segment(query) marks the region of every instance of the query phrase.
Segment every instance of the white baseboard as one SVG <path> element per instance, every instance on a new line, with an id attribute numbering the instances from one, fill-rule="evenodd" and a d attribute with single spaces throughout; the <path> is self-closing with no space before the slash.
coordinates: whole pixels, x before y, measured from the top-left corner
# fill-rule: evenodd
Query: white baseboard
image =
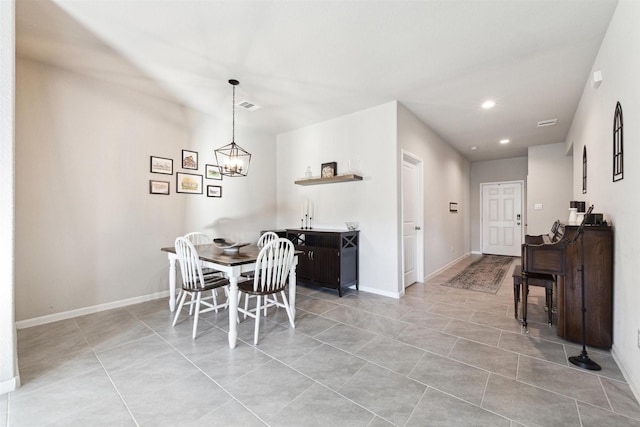
<path id="1" fill-rule="evenodd" d="M 23 320 L 16 322 L 16 328 L 21 329 L 67 319 L 79 316 L 98 312 L 144 302 L 167 297 L 169 296 L 169 290 L 161 292 L 131 298 L 77 309 L 38 317 L 30 319 Z"/>
<path id="2" fill-rule="evenodd" d="M 441 273 L 456 263 L 470 256 L 472 252 L 463 255 L 447 264 L 435 271 L 426 276 L 423 280 L 425 282 Z"/>
<path id="3" fill-rule="evenodd" d="M 611 350 L 611 354 L 628 384 L 637 401 L 640 402 L 640 383 L 637 382 L 637 380 L 628 374 L 618 355 L 617 348 L 614 344 Z"/>
<path id="4" fill-rule="evenodd" d="M 476 254 L 480 255 L 483 253 L 480 251 L 473 251 L 469 252 L 472 254 Z"/>
<path id="5" fill-rule="evenodd" d="M 399 299 L 401 295 L 397 292 L 384 291 L 379 289 L 363 287 L 364 286 L 359 286 L 359 291 L 366 292 L 374 294 L 392 298 Z M 355 290 L 355 287 L 351 287 L 354 288 Z"/>
<path id="6" fill-rule="evenodd" d="M 0 395 L 2 395 L 8 393 L 17 389 L 20 383 L 20 380 L 18 376 L 5 380 L 0 382 Z"/>

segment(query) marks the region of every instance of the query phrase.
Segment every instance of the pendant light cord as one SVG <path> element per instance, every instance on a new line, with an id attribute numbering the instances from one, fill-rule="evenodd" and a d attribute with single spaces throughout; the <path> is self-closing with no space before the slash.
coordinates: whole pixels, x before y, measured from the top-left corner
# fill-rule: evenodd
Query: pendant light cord
<path id="1" fill-rule="evenodd" d="M 232 142 L 235 143 L 235 85 L 233 85 L 233 92 L 232 111 Z"/>

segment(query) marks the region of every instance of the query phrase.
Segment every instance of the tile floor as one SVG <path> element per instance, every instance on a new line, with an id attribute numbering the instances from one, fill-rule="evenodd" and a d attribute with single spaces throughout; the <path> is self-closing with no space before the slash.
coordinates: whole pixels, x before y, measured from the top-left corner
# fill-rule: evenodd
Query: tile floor
<path id="1" fill-rule="evenodd" d="M 193 342 L 188 316 L 173 329 L 166 299 L 140 304 L 18 331 L 20 372 L 24 387 L 0 398 L 0 425 L 21 426 L 361 426 L 640 426 L 640 408 L 609 352 L 590 350 L 590 356 L 604 368 L 596 373 L 575 368 L 567 362 L 567 356 L 580 354 L 580 347 L 557 338 L 554 328 L 546 326 L 542 288 L 532 288 L 530 299 L 530 332 L 524 335 L 514 317 L 510 272 L 496 295 L 454 289 L 439 285 L 473 260 L 471 256 L 425 284 L 413 284 L 400 301 L 351 290 L 339 299 L 335 292 L 299 287 L 296 329 L 289 329 L 284 311 L 273 312 L 261 328 L 261 341 L 257 347 L 252 346 L 253 321 L 242 322 L 239 327 L 241 341 L 235 350 L 227 348 L 227 314 L 210 313 L 199 325 L 199 337 Z"/>

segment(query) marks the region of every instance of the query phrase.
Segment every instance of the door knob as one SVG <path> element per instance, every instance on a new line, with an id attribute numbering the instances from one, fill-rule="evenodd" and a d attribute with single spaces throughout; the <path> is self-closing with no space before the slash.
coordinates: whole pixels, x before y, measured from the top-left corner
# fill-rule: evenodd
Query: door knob
<path id="1" fill-rule="evenodd" d="M 421 227 L 419 226 L 415 226 L 415 230 L 421 230 Z"/>

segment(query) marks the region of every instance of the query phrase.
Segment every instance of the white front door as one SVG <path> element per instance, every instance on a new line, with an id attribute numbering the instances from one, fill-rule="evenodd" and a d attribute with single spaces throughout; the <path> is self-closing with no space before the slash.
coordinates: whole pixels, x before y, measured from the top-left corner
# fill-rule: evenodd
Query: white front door
<path id="1" fill-rule="evenodd" d="M 507 182 L 500 183 L 481 184 L 482 204 L 482 252 L 488 254 L 515 256 L 521 256 L 522 228 L 522 182 Z"/>
<path id="2" fill-rule="evenodd" d="M 418 281 L 421 264 L 420 260 L 423 252 L 421 248 L 421 226 L 422 222 L 420 218 L 422 201 L 420 179 L 421 181 L 420 164 L 419 160 L 405 154 L 403 157 L 402 172 L 402 199 L 403 231 L 403 254 L 404 276 L 404 288 Z"/>

